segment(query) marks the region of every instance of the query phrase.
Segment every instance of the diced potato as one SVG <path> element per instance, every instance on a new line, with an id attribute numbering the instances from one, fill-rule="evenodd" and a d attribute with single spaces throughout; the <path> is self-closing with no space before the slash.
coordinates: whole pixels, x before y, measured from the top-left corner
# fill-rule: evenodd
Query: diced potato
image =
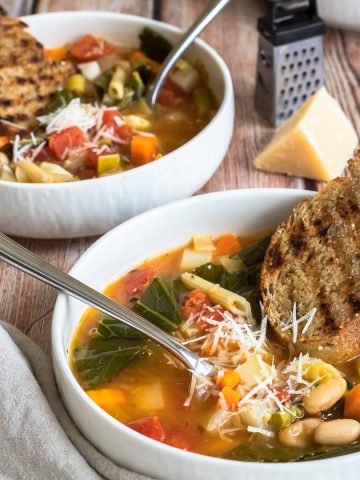
<path id="1" fill-rule="evenodd" d="M 199 252 L 193 249 L 189 248 L 185 248 L 184 250 L 180 267 L 184 271 L 190 271 L 206 263 L 211 262 L 213 255 L 211 251 Z"/>
<path id="2" fill-rule="evenodd" d="M 235 370 L 240 377 L 241 382 L 250 386 L 253 387 L 257 385 L 271 374 L 271 366 L 267 363 L 262 360 L 260 355 L 257 354 L 252 356 L 244 363 L 238 366 Z"/>
<path id="3" fill-rule="evenodd" d="M 195 251 L 200 252 L 211 252 L 215 251 L 216 247 L 213 243 L 212 238 L 210 235 L 193 235 L 193 244 Z"/>
<path id="4" fill-rule="evenodd" d="M 97 61 L 90 61 L 92 62 L 87 62 L 78 64 L 78 68 L 82 73 L 85 78 L 91 81 L 95 80 L 101 73 L 101 69 Z"/>
<path id="5" fill-rule="evenodd" d="M 196 69 L 186 62 L 186 65 L 183 65 L 182 68 L 178 68 L 174 74 L 172 75 L 171 80 L 185 92 L 189 93 L 195 89 L 200 83 L 200 78 L 198 73 Z"/>
<path id="6" fill-rule="evenodd" d="M 130 401 L 135 405 L 136 409 L 140 410 L 149 415 L 155 414 L 159 411 L 164 409 L 165 405 L 164 400 L 162 389 L 160 382 L 156 382 L 156 383 L 144 385 L 133 390 L 130 396 Z"/>
<path id="7" fill-rule="evenodd" d="M 269 409 L 260 404 L 261 405 L 249 405 L 241 411 L 240 416 L 241 420 L 245 425 L 250 426 L 261 428 L 265 426 L 269 421 L 271 417 L 272 413 Z"/>
<path id="8" fill-rule="evenodd" d="M 16 178 L 13 172 L 9 167 L 5 166 L 1 169 L 0 170 L 0 180 L 4 181 L 15 182 L 16 182 Z"/>

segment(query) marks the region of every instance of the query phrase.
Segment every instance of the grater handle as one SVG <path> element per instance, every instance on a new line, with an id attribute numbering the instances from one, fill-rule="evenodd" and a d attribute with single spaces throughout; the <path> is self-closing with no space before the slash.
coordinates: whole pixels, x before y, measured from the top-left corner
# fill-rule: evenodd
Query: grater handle
<path id="1" fill-rule="evenodd" d="M 271 28 L 276 29 L 277 23 L 282 21 L 284 18 L 289 19 L 290 16 L 294 17 L 305 14 L 308 14 L 310 18 L 315 18 L 318 16 L 317 1 L 315 0 L 305 0 L 299 7 L 299 0 L 268 0 L 268 6 L 267 11 L 265 17 L 268 24 Z"/>

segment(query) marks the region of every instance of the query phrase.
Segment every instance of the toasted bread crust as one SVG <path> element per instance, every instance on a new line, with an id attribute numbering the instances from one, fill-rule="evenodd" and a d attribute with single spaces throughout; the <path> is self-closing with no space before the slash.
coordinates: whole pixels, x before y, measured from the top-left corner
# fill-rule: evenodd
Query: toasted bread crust
<path id="1" fill-rule="evenodd" d="M 313 308 L 317 308 L 317 313 L 308 330 L 302 334 L 304 324 L 300 324 L 296 343 L 294 345 L 296 351 L 302 351 L 334 363 L 346 361 L 360 354 L 360 156 L 359 151 L 349 165 L 353 178 L 339 178 L 330 182 L 324 190 L 311 199 L 301 202 L 295 209 L 287 221 L 280 225 L 273 236 L 264 260 L 261 277 L 261 287 L 265 311 L 276 334 L 281 341 L 288 344 L 292 343 L 292 330 L 282 331 L 284 324 L 289 321 L 294 303 L 296 303 L 298 318 L 306 314 Z"/>
<path id="2" fill-rule="evenodd" d="M 30 130 L 36 121 L 36 116 L 43 114 L 54 91 L 63 85 L 65 81 L 75 70 L 74 66 L 69 62 L 55 62 L 45 58 L 43 46 L 26 31 L 27 26 L 22 21 L 5 16 L 0 16 L 0 118 Z M 7 134 L 18 133 L 17 130 L 1 124 L 1 134 Z"/>

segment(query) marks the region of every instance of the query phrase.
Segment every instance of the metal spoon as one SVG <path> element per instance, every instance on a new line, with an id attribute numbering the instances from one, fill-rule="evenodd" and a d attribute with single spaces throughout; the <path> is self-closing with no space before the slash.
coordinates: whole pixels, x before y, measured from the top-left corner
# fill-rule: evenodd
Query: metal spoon
<path id="1" fill-rule="evenodd" d="M 204 375 L 209 375 L 213 373 L 214 367 L 178 342 L 172 337 L 154 325 L 130 310 L 122 306 L 71 276 L 61 271 L 9 238 L 0 232 L 0 259 L 9 264 L 47 284 L 52 286 L 112 317 L 135 329 L 162 346 L 182 362 L 187 367 L 199 374 Z"/>
<path id="2" fill-rule="evenodd" d="M 154 108 L 160 91 L 169 73 L 177 61 L 188 47 L 205 28 L 231 0 L 213 0 L 201 15 L 173 48 L 165 59 L 161 67 L 159 72 L 154 81 L 150 86 L 146 95 L 146 101 L 150 108 Z"/>

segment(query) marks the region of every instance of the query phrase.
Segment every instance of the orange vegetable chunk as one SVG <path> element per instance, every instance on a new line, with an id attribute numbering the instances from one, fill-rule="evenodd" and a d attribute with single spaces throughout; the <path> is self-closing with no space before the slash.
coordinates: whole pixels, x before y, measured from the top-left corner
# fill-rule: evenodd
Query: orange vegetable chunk
<path id="1" fill-rule="evenodd" d="M 126 398 L 122 390 L 115 388 L 101 388 L 103 389 L 90 390 L 86 392 L 89 397 L 100 407 L 112 416 L 123 422 L 123 421 L 127 421 L 128 417 L 122 408 L 126 403 Z"/>
<path id="2" fill-rule="evenodd" d="M 10 140 L 8 136 L 0 136 L 0 148 L 9 143 Z"/>
<path id="3" fill-rule="evenodd" d="M 45 57 L 50 60 L 58 61 L 58 62 L 62 61 L 66 58 L 68 53 L 68 49 L 64 47 L 62 48 L 57 48 L 45 50 Z"/>
<path id="4" fill-rule="evenodd" d="M 226 369 L 223 374 L 224 375 L 218 375 L 216 381 L 217 385 L 221 387 L 227 387 L 232 388 L 236 387 L 239 383 L 240 382 L 240 378 L 239 376 L 234 370 Z"/>
<path id="5" fill-rule="evenodd" d="M 132 138 L 131 145 L 131 161 L 137 166 L 145 165 L 154 159 L 156 154 L 157 146 L 157 137 L 138 135 Z"/>
<path id="6" fill-rule="evenodd" d="M 232 255 L 241 251 L 242 247 L 238 239 L 235 234 L 225 234 L 218 239 L 215 244 L 216 248 L 215 252 L 215 256 Z"/>
<path id="7" fill-rule="evenodd" d="M 360 384 L 357 384 L 354 388 L 347 393 L 345 397 L 344 417 L 349 418 L 360 421 Z"/>
<path id="8" fill-rule="evenodd" d="M 226 386 L 222 389 L 222 394 L 228 408 L 232 410 L 235 409 L 241 398 L 241 394 L 235 390 Z"/>

